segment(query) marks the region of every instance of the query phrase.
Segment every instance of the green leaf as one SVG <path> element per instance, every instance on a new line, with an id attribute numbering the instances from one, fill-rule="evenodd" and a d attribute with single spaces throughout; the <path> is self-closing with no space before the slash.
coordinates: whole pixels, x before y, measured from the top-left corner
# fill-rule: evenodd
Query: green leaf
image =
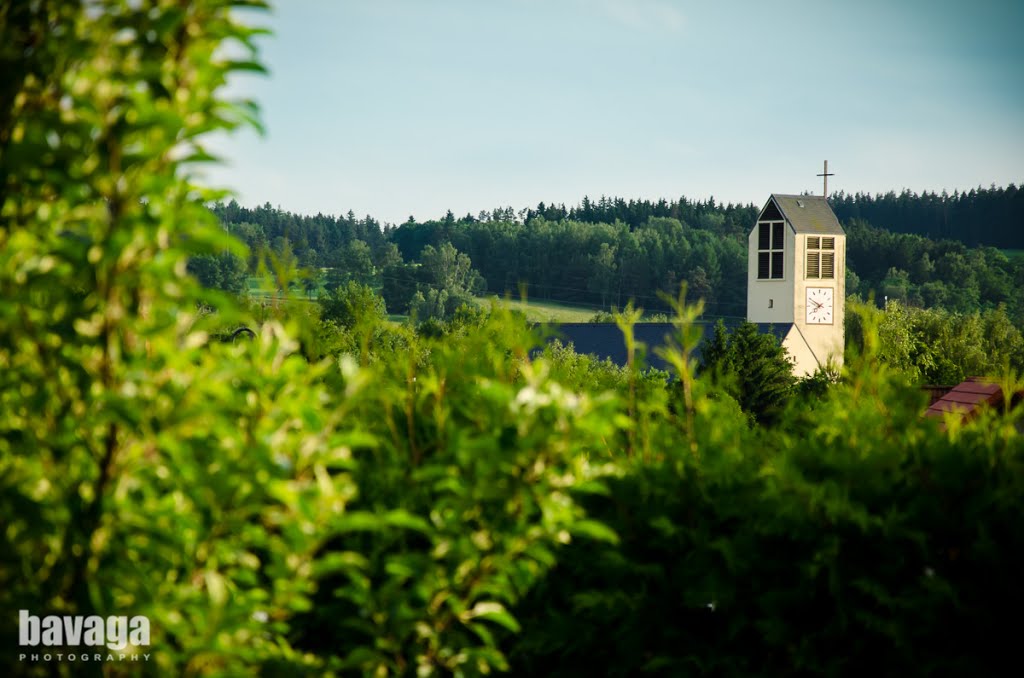
<path id="1" fill-rule="evenodd" d="M 470 609 L 464 612 L 460 616 L 464 622 L 473 619 L 481 619 L 493 622 L 517 634 L 521 629 L 520 625 L 515 619 L 507 610 L 504 605 L 498 602 L 491 601 L 489 602 L 480 602 L 476 604 Z"/>
<path id="2" fill-rule="evenodd" d="M 314 575 L 318 577 L 334 573 L 366 570 L 370 564 L 365 555 L 352 551 L 337 552 L 333 551 L 325 554 L 314 563 Z"/>
<path id="3" fill-rule="evenodd" d="M 405 509 L 391 511 L 385 514 L 382 519 L 383 523 L 389 526 L 402 528 L 417 531 L 425 534 L 431 532 L 431 526 L 427 521 L 420 517 L 412 514 Z"/>
<path id="4" fill-rule="evenodd" d="M 337 533 L 342 533 L 364 531 L 378 531 L 384 526 L 384 522 L 381 517 L 374 513 L 363 511 L 355 511 L 346 513 L 334 519 L 331 524 L 334 529 Z"/>
<path id="5" fill-rule="evenodd" d="M 616 532 L 605 524 L 601 522 L 593 520 L 582 520 L 573 524 L 569 530 L 571 534 L 615 545 L 619 544 L 619 537 Z"/>

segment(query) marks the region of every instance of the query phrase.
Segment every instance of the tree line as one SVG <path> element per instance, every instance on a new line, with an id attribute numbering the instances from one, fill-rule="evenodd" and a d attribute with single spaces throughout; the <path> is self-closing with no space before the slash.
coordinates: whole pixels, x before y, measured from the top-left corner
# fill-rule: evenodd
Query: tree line
<path id="1" fill-rule="evenodd" d="M 427 246 L 435 252 L 448 245 L 467 256 L 477 281 L 461 290 L 446 290 L 448 298 L 460 298 L 461 292 L 519 295 L 605 309 L 623 307 L 630 299 L 652 311 L 667 310 L 659 293 L 672 293 L 684 279 L 693 299 L 702 298 L 709 317 L 745 317 L 747 233 L 756 217 L 757 208 L 685 200 L 657 202 L 602 198 L 595 203 L 586 198 L 576 207 L 544 205 L 516 212 L 508 207 L 457 218 L 449 211 L 445 218 L 420 222 L 413 219 L 395 227 L 366 218 L 295 215 L 266 205 L 250 210 L 233 203 L 213 205 L 213 211 L 231 233 L 249 245 L 248 271 L 255 271 L 262 250 L 293 256 L 298 266 L 313 274 L 309 286 L 331 290 L 351 277 L 382 290 L 391 313 L 408 313 L 417 293 L 425 298 L 443 291 L 420 267 Z M 1024 259 L 987 246 L 973 247 L 960 240 L 896 232 L 875 226 L 859 216 L 843 219 L 848 234 L 847 293 L 874 298 L 880 307 L 888 297 L 908 305 L 967 313 L 1006 305 L 1012 320 L 1024 324 Z M 204 280 L 238 284 L 237 264 L 221 259 L 220 271 L 208 265 Z M 921 210 L 927 199 L 904 195 L 904 202 Z M 840 194 L 835 201 L 840 215 L 849 200 Z M 451 302 L 429 307 L 453 310 Z M 968 211 L 965 224 L 979 217 Z M 1013 186 L 999 194 L 1015 195 Z"/>
<path id="2" fill-rule="evenodd" d="M 745 314 L 746 286 L 745 237 L 692 227 L 672 217 L 652 217 L 634 228 L 623 222 L 591 223 L 571 220 L 551 221 L 541 216 L 522 222 L 494 221 L 449 221 L 402 224 L 389 235 L 406 261 L 416 261 L 426 243 L 449 242 L 458 250 L 467 254 L 492 294 L 517 293 L 523 283 L 529 297 L 607 308 L 613 306 L 622 307 L 631 299 L 649 309 L 665 309 L 658 292 L 675 290 L 683 279 L 689 281 L 692 298 L 703 298 L 710 313 L 739 317 Z"/>
<path id="3" fill-rule="evenodd" d="M 895 232 L 915 234 L 941 240 L 957 240 L 969 246 L 987 246 L 1009 249 L 1024 249 L 1024 191 L 1012 182 L 1005 187 L 976 188 L 961 192 L 957 190 L 951 195 L 945 191 L 938 193 L 926 191 L 920 194 L 905 189 L 898 194 L 894 191 L 873 195 L 863 193 L 849 194 L 842 192 L 831 195 L 829 201 L 841 222 L 858 219 Z"/>

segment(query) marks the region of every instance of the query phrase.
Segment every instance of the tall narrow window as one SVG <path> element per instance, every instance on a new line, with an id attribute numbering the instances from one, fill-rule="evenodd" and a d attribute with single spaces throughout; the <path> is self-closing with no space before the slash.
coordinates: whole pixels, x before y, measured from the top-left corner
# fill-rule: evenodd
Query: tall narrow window
<path id="1" fill-rule="evenodd" d="M 784 275 L 784 245 L 785 241 L 784 222 L 779 221 L 775 222 L 758 222 L 758 279 L 782 279 Z"/>
<path id="2" fill-rule="evenodd" d="M 806 241 L 806 267 L 805 274 L 807 279 L 834 279 L 835 269 L 835 237 L 807 236 Z"/>

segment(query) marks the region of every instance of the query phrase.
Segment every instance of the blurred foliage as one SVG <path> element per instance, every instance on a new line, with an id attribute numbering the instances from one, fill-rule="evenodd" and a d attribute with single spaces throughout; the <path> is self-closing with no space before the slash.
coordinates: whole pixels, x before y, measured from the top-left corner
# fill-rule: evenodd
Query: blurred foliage
<path id="1" fill-rule="evenodd" d="M 1017 574 L 1024 561 L 1022 411 L 994 412 L 963 428 L 951 419 L 948 433 L 922 418 L 923 396 L 867 354 L 849 364 L 843 381 L 828 388 L 824 400 L 794 401 L 774 428 L 740 426 L 727 401 L 698 396 L 693 429 L 698 455 L 679 443 L 662 448 L 663 456 L 617 459 L 618 474 L 606 482 L 606 492 L 578 497 L 590 516 L 616 531 L 618 543 L 578 541 L 563 548 L 553 569 L 514 611 L 526 632 L 507 640 L 513 671 L 525 675 L 864 675 L 876 671 L 907 675 L 993 675 L 1014 661 L 1016 625 L 1004 622 L 1024 600 L 1024 587 Z M 869 347 L 878 345 L 877 326 L 865 327 Z"/>
<path id="2" fill-rule="evenodd" d="M 1024 336 L 1007 315 L 1005 307 L 970 313 L 959 313 L 942 310 L 907 307 L 895 300 L 889 300 L 883 309 L 877 309 L 871 304 L 858 303 L 855 298 L 849 306 L 846 321 L 847 352 L 855 354 L 865 349 L 864 326 L 866 322 L 878 327 L 877 358 L 918 383 L 954 385 L 971 376 L 998 376 L 1009 372 L 1024 373 Z"/>
<path id="3" fill-rule="evenodd" d="M 673 374 L 650 371 L 632 329 L 641 314 L 630 305 L 610 317 L 623 331 L 629 361 L 623 369 L 552 346 L 542 350 L 537 330 L 509 311 L 455 306 L 417 329 L 383 322 L 377 304 L 345 304 L 369 293 L 354 281 L 319 306 L 287 297 L 302 260 L 282 237 L 267 273 L 276 297 L 246 301 L 200 285 L 187 266 L 202 257 L 251 256 L 205 206 L 224 195 L 198 186 L 190 175 L 210 134 L 255 122 L 251 104 L 225 101 L 222 87 L 232 71 L 255 70 L 255 30 L 238 23 L 239 9 L 262 3 L 221 0 L 168 4 L 107 1 L 84 5 L 43 0 L 0 8 L 0 514 L 0 652 L 17 648 L 17 614 L 147 615 L 152 623 L 151 663 L 131 667 L 153 675 L 478 675 L 507 669 L 517 674 L 861 674 L 880 666 L 893 673 L 992 673 L 1013 657 L 1015 627 L 1004 623 L 1024 602 L 1022 414 L 1019 404 L 945 430 L 920 416 L 925 403 L 899 364 L 919 354 L 883 316 L 858 315 L 859 348 L 838 383 L 827 373 L 777 407 L 772 428 L 751 424 L 724 383 L 694 375 L 700 306 L 669 298 L 675 340 L 659 352 Z M 441 245 L 426 268 L 441 286 L 468 293 L 479 284 L 466 256 Z M 20 663 L 15 671 L 31 674 L 120 673 L 122 665 Z M 1013 345 L 1015 335 L 996 318 L 976 335 L 993 346 Z M 397 266 L 393 251 L 370 250 L 372 270 Z M 1006 393 L 1024 388 L 1007 369 Z M 368 275 L 367 251 L 354 252 Z"/>

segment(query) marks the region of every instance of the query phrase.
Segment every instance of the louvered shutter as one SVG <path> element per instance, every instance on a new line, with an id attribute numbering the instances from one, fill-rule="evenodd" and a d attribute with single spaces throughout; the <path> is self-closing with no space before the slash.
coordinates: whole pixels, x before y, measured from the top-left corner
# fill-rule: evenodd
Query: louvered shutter
<path id="1" fill-rule="evenodd" d="M 816 250 L 814 251 L 808 251 L 806 257 L 806 278 L 819 278 L 820 276 L 819 272 L 820 256 L 820 252 Z"/>
<path id="2" fill-rule="evenodd" d="M 821 278 L 834 278 L 835 260 L 835 254 L 833 251 L 821 252 Z"/>

